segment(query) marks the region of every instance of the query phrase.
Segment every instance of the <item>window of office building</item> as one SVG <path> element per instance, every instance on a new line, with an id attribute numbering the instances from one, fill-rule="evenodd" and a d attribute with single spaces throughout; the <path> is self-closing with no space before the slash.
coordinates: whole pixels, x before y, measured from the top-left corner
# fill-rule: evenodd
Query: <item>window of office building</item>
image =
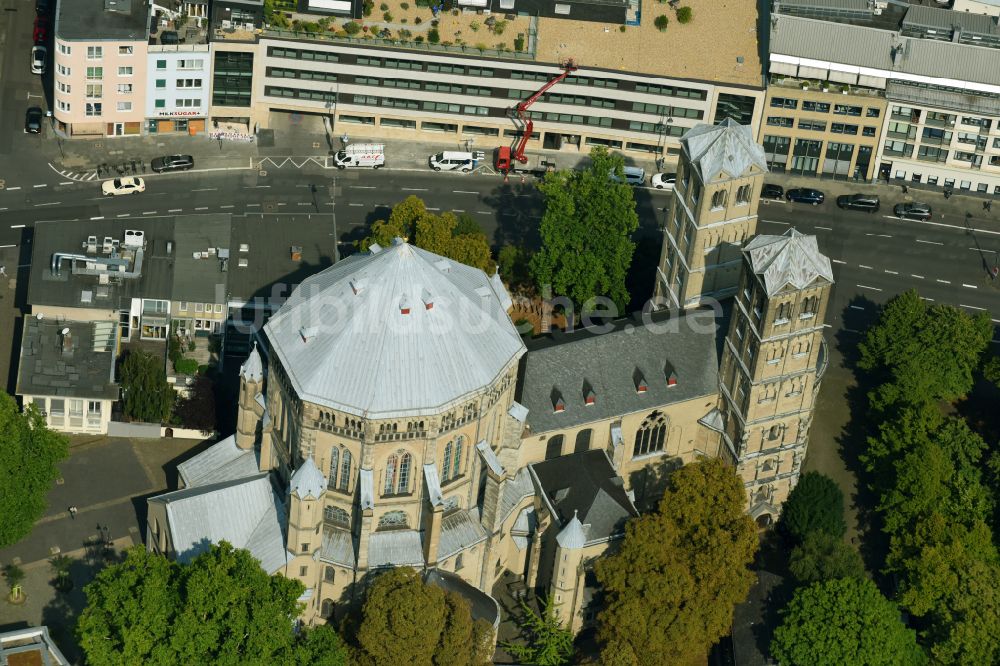
<path id="1" fill-rule="evenodd" d="M 940 148 L 933 146 L 929 146 L 921 145 L 918 150 L 917 159 L 924 161 L 939 162 L 945 162 L 948 157 L 948 150 L 945 148 Z"/>
<path id="2" fill-rule="evenodd" d="M 788 137 L 765 135 L 763 142 L 768 168 L 773 171 L 784 171 L 786 165 L 789 152 L 791 139 Z"/>
<path id="3" fill-rule="evenodd" d="M 754 97 L 725 93 L 721 93 L 718 97 L 714 115 L 714 123 L 718 124 L 727 118 L 731 118 L 741 125 L 750 125 L 752 121 L 756 101 Z"/>
<path id="4" fill-rule="evenodd" d="M 766 125 L 772 126 L 790 128 L 793 126 L 793 119 L 784 117 L 773 116 L 769 116 L 766 121 Z"/>
<path id="5" fill-rule="evenodd" d="M 876 137 L 877 128 L 869 126 L 864 126 L 862 132 L 862 136 L 869 137 Z"/>
<path id="6" fill-rule="evenodd" d="M 822 142 L 817 140 L 797 139 L 794 146 L 790 170 L 792 173 L 809 174 L 816 173 L 819 166 Z"/>
<path id="7" fill-rule="evenodd" d="M 847 177 L 850 173 L 850 165 L 853 155 L 855 146 L 852 144 L 831 142 L 827 144 L 823 168 L 823 173 Z"/>
<path id="8" fill-rule="evenodd" d="M 800 119 L 798 122 L 798 128 L 802 130 L 811 131 L 822 132 L 826 131 L 827 125 L 825 121 L 818 121 L 804 120 Z"/>
<path id="9" fill-rule="evenodd" d="M 770 106 L 777 108 L 796 109 L 798 105 L 798 100 L 789 98 L 775 97 L 770 100 Z"/>
<path id="10" fill-rule="evenodd" d="M 859 129 L 857 125 L 840 123 L 833 123 L 831 126 L 831 132 L 837 134 L 857 135 Z"/>
<path id="11" fill-rule="evenodd" d="M 217 51 L 215 55 L 213 79 L 212 100 L 213 105 L 241 107 L 249 107 L 251 102 L 253 67 L 254 54 L 222 51 Z"/>
<path id="12" fill-rule="evenodd" d="M 860 116 L 862 112 L 862 107 L 849 105 L 841 105 L 839 104 L 834 106 L 834 113 L 838 115 Z"/>
<path id="13" fill-rule="evenodd" d="M 803 101 L 802 108 L 803 111 L 822 113 L 828 113 L 830 109 L 830 104 L 821 102 L 809 101 Z"/>

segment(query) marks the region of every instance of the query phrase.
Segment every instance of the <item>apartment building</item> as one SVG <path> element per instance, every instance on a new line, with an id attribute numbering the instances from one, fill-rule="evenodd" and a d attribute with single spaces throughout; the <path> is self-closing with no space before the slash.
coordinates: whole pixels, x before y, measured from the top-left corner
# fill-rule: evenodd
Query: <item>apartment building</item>
<path id="1" fill-rule="evenodd" d="M 207 3 L 157 0 L 151 20 L 147 61 L 148 82 L 146 87 L 145 104 L 146 121 L 144 131 L 149 134 L 165 134 L 176 133 L 196 135 L 205 132 L 211 84 L 211 59 L 207 25 Z"/>
<path id="2" fill-rule="evenodd" d="M 776 4 L 770 23 L 769 85 L 760 136 L 771 170 L 928 184 L 950 189 L 1000 194 L 1000 30 L 997 18 L 924 6 L 871 5 L 853 0 L 793 0 Z"/>
<path id="3" fill-rule="evenodd" d="M 527 147 L 586 152 L 597 144 L 641 157 L 677 155 L 680 135 L 700 122 L 718 122 L 727 117 L 757 127 L 764 93 L 755 35 L 756 11 L 750 2 L 734 8 L 699 7 L 695 22 L 670 27 L 669 37 L 652 26 L 655 14 L 665 12 L 654 0 L 648 0 L 641 24 L 625 2 L 615 23 L 598 5 L 570 4 L 562 17 L 554 1 L 545 13 L 512 4 L 503 15 L 475 4 L 439 14 L 434 28 L 427 8 L 411 7 L 389 24 L 366 18 L 366 34 L 352 37 L 344 31 L 347 19 L 316 15 L 317 22 L 307 30 L 277 29 L 274 17 L 265 16 L 261 2 L 230 0 L 213 5 L 213 83 L 210 118 L 249 133 L 257 128 L 282 127 L 291 112 L 321 133 L 408 139 L 486 147 L 513 142 L 522 129 L 508 111 L 561 72 L 570 59 L 579 68 L 539 99 L 530 112 L 535 127 Z M 409 30 L 395 29 L 405 17 Z"/>
<path id="4" fill-rule="evenodd" d="M 53 112 L 56 130 L 60 135 L 78 137 L 136 135 L 141 133 L 145 109 L 147 26 L 150 8 L 147 0 L 61 0 L 57 5 L 54 34 L 54 95 Z"/>

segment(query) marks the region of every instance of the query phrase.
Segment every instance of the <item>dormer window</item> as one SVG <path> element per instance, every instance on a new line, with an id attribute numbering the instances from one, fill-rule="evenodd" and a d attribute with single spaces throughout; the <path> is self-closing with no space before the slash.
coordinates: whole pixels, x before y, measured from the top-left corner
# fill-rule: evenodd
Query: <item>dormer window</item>
<path id="1" fill-rule="evenodd" d="M 560 413 L 565 411 L 565 402 L 563 398 L 559 392 L 553 389 L 552 397 L 553 405 L 553 409 L 554 413 Z"/>
<path id="2" fill-rule="evenodd" d="M 350 285 L 354 294 L 357 295 L 363 290 L 364 285 L 361 279 L 357 278 L 350 281 Z"/>
<path id="3" fill-rule="evenodd" d="M 434 305 L 432 296 L 428 290 L 424 289 L 421 294 L 421 298 L 426 310 L 432 310 Z"/>
<path id="4" fill-rule="evenodd" d="M 635 387 L 636 392 L 640 395 L 648 391 L 648 386 L 644 376 L 640 370 L 636 369 L 633 375 L 633 379 Z"/>
<path id="5" fill-rule="evenodd" d="M 308 327 L 302 327 L 299 332 L 303 342 L 308 342 L 308 340 L 313 338 L 317 336 L 318 331 L 318 327 L 314 326 L 310 326 Z"/>
<path id="6" fill-rule="evenodd" d="M 670 388 L 677 386 L 678 380 L 677 376 L 675 372 L 670 372 L 667 377 L 667 387 Z"/>
<path id="7" fill-rule="evenodd" d="M 404 295 L 400 300 L 399 305 L 400 312 L 402 315 L 406 315 L 410 314 L 410 306 L 408 298 Z"/>
<path id="8" fill-rule="evenodd" d="M 593 406 L 596 402 L 596 395 L 593 390 L 589 390 L 585 395 L 584 400 L 586 406 Z"/>

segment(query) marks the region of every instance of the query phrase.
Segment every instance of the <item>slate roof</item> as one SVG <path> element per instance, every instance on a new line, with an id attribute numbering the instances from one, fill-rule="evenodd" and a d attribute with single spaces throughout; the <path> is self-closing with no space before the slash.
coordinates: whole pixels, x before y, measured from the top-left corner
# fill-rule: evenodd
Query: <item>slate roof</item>
<path id="1" fill-rule="evenodd" d="M 680 140 L 691 162 L 699 169 L 703 182 L 711 182 L 720 178 L 735 178 L 745 175 L 749 172 L 767 172 L 767 162 L 763 148 L 754 140 L 751 127 L 740 125 L 731 118 L 727 118 L 717 125 L 700 124 L 688 130 Z"/>
<path id="2" fill-rule="evenodd" d="M 304 281 L 264 327 L 272 346 L 300 399 L 368 418 L 432 415 L 489 385 L 511 362 L 522 356 L 525 346 L 502 305 L 507 293 L 497 294 L 495 284 L 481 271 L 401 242 L 373 254 L 355 255 Z"/>
<path id="3" fill-rule="evenodd" d="M 594 334 L 584 331 L 553 338 L 550 346 L 529 350 L 524 361 L 524 377 L 518 401 L 529 409 L 527 424 L 534 435 L 559 430 L 717 393 L 718 355 L 717 337 L 725 334 L 711 311 L 695 311 L 671 319 L 654 318 L 650 325 L 619 322 L 614 332 Z M 646 380 L 647 390 L 643 393 L 637 393 L 636 371 Z M 594 404 L 585 405 L 586 390 L 594 391 Z M 564 403 L 564 410 L 556 413 L 553 405 L 560 396 Z M 668 387 L 669 372 L 676 374 L 677 384 Z"/>
<path id="4" fill-rule="evenodd" d="M 54 396 L 111 400 L 117 399 L 119 395 L 118 385 L 113 381 L 116 358 L 115 348 L 117 336 L 117 325 L 108 321 L 86 322 L 60 321 L 25 316 L 21 345 L 16 394 L 21 395 Z M 69 331 L 68 338 L 62 333 L 64 329 Z"/>
<path id="5" fill-rule="evenodd" d="M 369 568 L 375 568 L 389 566 L 421 566 L 425 564 L 420 533 L 414 530 L 400 530 L 396 529 L 372 533 L 369 537 L 369 554 L 368 558 Z"/>
<path id="6" fill-rule="evenodd" d="M 209 303 L 224 303 L 228 301 L 227 284 L 229 271 L 234 269 L 226 255 L 230 255 L 231 219 L 230 214 L 206 214 L 187 216 L 176 219 L 174 227 L 174 246 L 175 260 L 173 274 L 172 293 L 177 295 L 175 300 Z"/>
<path id="7" fill-rule="evenodd" d="M 148 501 L 165 505 L 172 544 L 178 561 L 187 562 L 224 539 L 235 547 L 248 549 L 267 572 L 272 574 L 287 563 L 287 552 L 285 548 L 286 515 L 284 505 L 272 488 L 267 471 L 249 477 L 204 485 L 163 494 Z"/>
<path id="8" fill-rule="evenodd" d="M 616 537 L 623 533 L 626 520 L 639 514 L 624 489 L 622 480 L 615 471 L 604 450 L 589 450 L 529 465 L 538 491 L 558 521 L 557 528 L 562 532 L 575 517 L 580 524 L 580 530 L 584 527 L 585 545 Z M 575 526 L 564 537 L 570 545 L 565 547 L 578 547 L 579 533 Z"/>
<path id="9" fill-rule="evenodd" d="M 441 528 L 438 553 L 438 559 L 443 560 L 458 552 L 466 549 L 485 540 L 487 535 L 480 522 L 477 510 L 473 509 L 455 511 L 443 518 Z"/>
<path id="10" fill-rule="evenodd" d="M 349 531 L 335 528 L 328 528 L 323 530 L 320 560 L 353 568 L 356 564 L 356 557 L 353 536 Z"/>
<path id="11" fill-rule="evenodd" d="M 188 488 L 239 479 L 257 474 L 259 470 L 257 454 L 253 449 L 243 450 L 236 445 L 235 436 L 232 435 L 212 445 L 204 451 L 177 465 L 177 471 L 184 484 Z"/>
<path id="12" fill-rule="evenodd" d="M 797 289 L 802 289 L 818 281 L 833 283 L 832 265 L 829 259 L 819 251 L 816 236 L 805 235 L 792 228 L 780 236 L 762 235 L 754 237 L 743 249 L 752 269 L 761 279 L 769 296 L 773 296 L 789 285 Z"/>
<path id="13" fill-rule="evenodd" d="M 309 455 L 292 475 L 289 486 L 289 493 L 294 494 L 301 499 L 311 498 L 318 499 L 326 490 L 326 479 L 315 463 L 314 459 Z"/>

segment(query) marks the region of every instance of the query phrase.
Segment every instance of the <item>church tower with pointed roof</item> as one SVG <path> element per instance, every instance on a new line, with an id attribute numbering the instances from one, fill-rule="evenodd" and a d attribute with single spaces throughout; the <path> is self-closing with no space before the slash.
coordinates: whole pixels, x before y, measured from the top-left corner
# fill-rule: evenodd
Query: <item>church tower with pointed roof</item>
<path id="1" fill-rule="evenodd" d="M 750 126 L 741 126 L 730 118 L 717 125 L 702 124 L 690 129 L 681 140 L 682 150 L 678 167 L 675 189 L 664 226 L 664 237 L 654 293 L 656 307 L 681 308 L 696 307 L 709 298 L 726 298 L 734 293 L 739 277 L 742 245 L 755 234 L 759 198 L 767 168 L 764 150 L 754 141 Z"/>
<path id="2" fill-rule="evenodd" d="M 258 428 L 264 412 L 263 389 L 264 374 L 262 359 L 255 343 L 245 362 L 241 365 L 240 372 L 239 408 L 237 418 L 237 430 L 235 436 L 237 446 L 244 450 L 252 450 L 257 442 Z"/>
<path id="3" fill-rule="evenodd" d="M 758 235 L 743 248 L 743 269 L 720 364 L 721 417 L 714 420 L 745 487 L 751 516 L 763 527 L 772 523 L 780 513 L 781 505 L 797 482 L 808 442 L 808 432 L 822 376 L 828 361 L 828 350 L 823 336 L 824 318 L 833 279 L 831 261 L 819 251 L 816 238 L 791 229 L 781 236 Z"/>

